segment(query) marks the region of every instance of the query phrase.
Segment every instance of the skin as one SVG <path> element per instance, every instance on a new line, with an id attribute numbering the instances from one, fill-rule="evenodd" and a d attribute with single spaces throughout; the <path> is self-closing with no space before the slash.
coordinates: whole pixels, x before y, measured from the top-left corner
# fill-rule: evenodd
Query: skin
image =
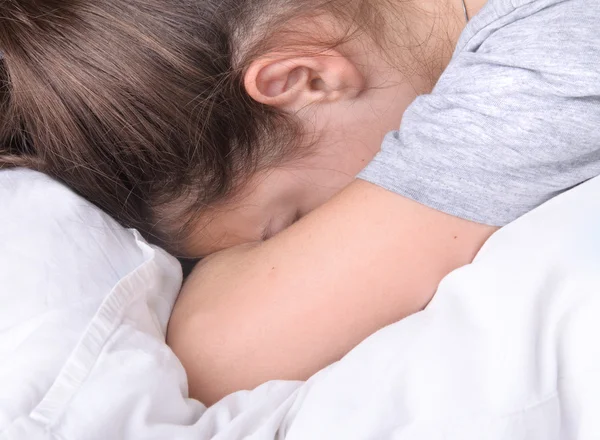
<path id="1" fill-rule="evenodd" d="M 353 181 L 355 177 L 376 154 L 385 134 L 396 128 L 403 112 L 417 95 L 416 89 L 425 90 L 427 81 L 416 78 L 411 83 L 397 70 L 387 66 L 384 60 L 364 51 L 356 44 L 325 52 L 315 46 L 313 50 L 322 54 L 309 59 L 304 57 L 290 58 L 290 54 L 273 54 L 260 60 L 251 67 L 247 76 L 247 87 L 254 98 L 268 105 L 276 106 L 303 121 L 312 153 L 301 159 L 264 171 L 253 177 L 243 190 L 225 205 L 206 211 L 188 245 L 187 255 L 207 255 L 236 245 L 268 239 L 324 203 Z M 314 78 L 321 80 L 315 89 Z M 313 134 L 319 134 L 315 142 Z M 285 82 L 285 86 L 276 86 Z"/>
<path id="2" fill-rule="evenodd" d="M 376 151 L 384 132 L 398 125 L 401 115 L 419 87 L 426 87 L 424 80 L 408 93 L 406 77 L 388 70 L 389 64 L 369 51 L 370 60 L 360 60 L 356 47 L 341 47 L 333 56 L 279 61 L 279 54 L 270 54 L 249 68 L 245 84 L 252 98 L 294 113 L 310 125 L 321 123 L 318 153 L 301 164 L 271 171 L 257 178 L 229 209 L 216 210 L 208 221 L 200 222 L 198 232 L 190 244 L 190 252 L 203 255 L 227 247 L 200 263 L 180 293 L 169 327 L 168 342 L 187 370 L 190 395 L 209 405 L 233 391 L 252 388 L 270 379 L 305 379 L 341 357 L 374 331 L 424 308 L 431 299 L 440 280 L 452 270 L 469 263 L 495 229 L 447 215 L 352 177 Z M 482 5 L 472 1 L 467 6 L 472 17 Z M 260 242 L 269 223 L 272 238 Z M 389 84 L 385 91 L 368 87 L 377 84 Z M 368 110 L 368 101 L 373 100 L 376 118 Z M 454 44 L 458 33 L 449 36 Z M 455 14 L 463 14 L 458 4 Z M 288 227 L 299 216 L 301 220 Z"/>
<path id="3" fill-rule="evenodd" d="M 280 167 L 268 169 L 253 177 L 244 189 L 227 203 L 204 211 L 204 215 L 198 219 L 195 233 L 190 237 L 185 255 L 204 256 L 229 247 L 270 238 L 324 203 L 352 182 L 356 176 L 376 154 L 386 133 L 398 128 L 403 112 L 418 95 L 430 91 L 433 83 L 432 76 L 439 75 L 449 60 L 464 22 L 462 11 L 456 20 L 448 19 L 435 25 L 428 23 L 439 12 L 435 3 L 421 2 L 419 12 L 401 16 L 412 21 L 410 35 L 415 41 L 407 43 L 403 34 L 386 38 L 386 46 L 381 48 L 364 35 L 327 50 L 320 43 L 313 46 L 308 42 L 297 48 L 287 46 L 282 41 L 281 50 L 268 53 L 251 64 L 245 76 L 246 89 L 251 97 L 262 104 L 274 107 L 301 121 L 311 154 Z M 304 29 L 312 27 L 317 42 L 328 41 L 326 35 L 335 34 L 335 24 L 329 20 L 313 21 L 297 24 Z M 444 35 L 448 40 L 443 42 L 429 36 L 434 31 Z M 405 47 L 418 42 L 419 51 L 414 53 Z M 420 65 L 422 59 L 438 61 L 425 67 Z M 400 26 L 388 23 L 394 34 Z"/>

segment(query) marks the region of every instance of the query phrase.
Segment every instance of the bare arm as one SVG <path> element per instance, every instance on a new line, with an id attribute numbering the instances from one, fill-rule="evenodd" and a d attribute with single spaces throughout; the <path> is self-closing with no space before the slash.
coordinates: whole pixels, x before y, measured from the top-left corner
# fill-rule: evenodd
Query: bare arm
<path id="1" fill-rule="evenodd" d="M 363 181 L 356 181 L 333 200 L 274 238 L 259 245 L 229 250 L 210 259 L 198 268 L 183 291 L 174 311 L 169 329 L 169 342 L 188 372 L 191 395 L 209 405 L 232 391 L 252 388 L 270 379 L 306 379 L 323 367 L 339 359 L 366 337 L 380 328 L 422 309 L 431 299 L 440 280 L 451 271 L 472 261 L 476 253 L 495 228 L 473 223 L 441 213 Z"/>

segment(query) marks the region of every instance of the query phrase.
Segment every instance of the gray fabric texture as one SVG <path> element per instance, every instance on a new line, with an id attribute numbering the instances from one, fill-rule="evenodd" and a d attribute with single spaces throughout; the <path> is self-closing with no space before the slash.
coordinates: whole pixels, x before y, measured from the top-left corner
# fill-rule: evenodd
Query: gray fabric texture
<path id="1" fill-rule="evenodd" d="M 600 174 L 600 0 L 490 0 L 470 22 L 462 33 L 450 64 L 431 93 L 417 98 L 405 112 L 399 130 L 387 135 L 380 152 L 359 177 L 423 204 L 455 216 L 485 224 L 500 226 L 508 223 L 558 194 Z"/>

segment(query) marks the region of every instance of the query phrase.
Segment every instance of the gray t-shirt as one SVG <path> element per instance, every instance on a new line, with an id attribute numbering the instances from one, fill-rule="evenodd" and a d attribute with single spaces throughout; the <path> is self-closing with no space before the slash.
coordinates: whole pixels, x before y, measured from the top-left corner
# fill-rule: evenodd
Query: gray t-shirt
<path id="1" fill-rule="evenodd" d="M 506 224 L 558 194 L 600 174 L 600 0 L 491 0 L 471 21 L 462 33 L 452 60 L 431 94 L 421 96 L 405 111 L 399 131 L 390 133 L 384 141 L 381 151 L 359 177 L 438 210 L 466 219 L 497 226 Z"/>

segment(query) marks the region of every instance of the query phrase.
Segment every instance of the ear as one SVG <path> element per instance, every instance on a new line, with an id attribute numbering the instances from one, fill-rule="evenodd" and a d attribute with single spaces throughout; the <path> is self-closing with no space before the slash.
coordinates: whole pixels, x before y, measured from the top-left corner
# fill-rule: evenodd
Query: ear
<path id="1" fill-rule="evenodd" d="M 312 104 L 323 102 L 332 102 L 355 98 L 365 87 L 365 80 L 363 75 L 351 60 L 334 50 L 321 51 L 311 56 L 302 55 L 296 56 L 289 53 L 272 53 L 253 62 L 245 74 L 245 88 L 249 95 L 258 102 L 292 113 L 296 112 Z"/>

